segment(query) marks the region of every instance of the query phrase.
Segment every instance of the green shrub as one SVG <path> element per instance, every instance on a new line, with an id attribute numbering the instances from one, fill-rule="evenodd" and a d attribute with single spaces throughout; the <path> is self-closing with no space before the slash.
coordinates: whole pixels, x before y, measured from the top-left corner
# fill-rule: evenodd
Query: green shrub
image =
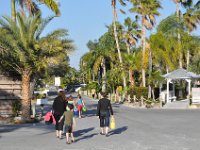
<path id="1" fill-rule="evenodd" d="M 142 95 L 145 99 L 146 98 L 148 97 L 148 87 L 135 87 L 133 88 L 132 88 L 128 91 L 132 99 L 134 94 L 135 95 L 136 95 L 137 98 L 140 99 Z"/>
<path id="2" fill-rule="evenodd" d="M 37 99 L 41 99 L 47 96 L 45 95 L 47 94 L 40 94 L 38 93 L 33 96 Z"/>
<path id="3" fill-rule="evenodd" d="M 14 117 L 18 116 L 21 109 L 21 104 L 20 100 L 15 100 L 12 104 L 12 109 L 13 115 Z"/>

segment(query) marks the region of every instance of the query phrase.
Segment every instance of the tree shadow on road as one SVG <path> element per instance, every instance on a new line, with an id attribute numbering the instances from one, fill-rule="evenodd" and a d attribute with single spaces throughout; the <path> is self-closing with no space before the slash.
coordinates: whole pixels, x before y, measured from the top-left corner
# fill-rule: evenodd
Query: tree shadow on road
<path id="1" fill-rule="evenodd" d="M 118 128 L 117 128 L 113 130 L 108 133 L 109 135 L 109 136 L 117 134 L 120 134 L 128 129 L 128 127 L 126 126 Z"/>
<path id="2" fill-rule="evenodd" d="M 89 109 L 84 113 L 82 114 L 85 115 L 87 117 L 91 117 L 96 116 L 96 109 Z"/>
<path id="3" fill-rule="evenodd" d="M 85 134 L 95 129 L 93 128 L 95 127 L 93 127 L 89 128 L 80 130 L 74 132 L 74 136 L 76 137 L 80 137 L 81 138 L 77 138 L 76 142 L 81 140 L 91 138 L 96 135 L 98 134 L 96 133 L 91 134 L 89 135 L 85 135 L 84 137 L 84 133 Z"/>

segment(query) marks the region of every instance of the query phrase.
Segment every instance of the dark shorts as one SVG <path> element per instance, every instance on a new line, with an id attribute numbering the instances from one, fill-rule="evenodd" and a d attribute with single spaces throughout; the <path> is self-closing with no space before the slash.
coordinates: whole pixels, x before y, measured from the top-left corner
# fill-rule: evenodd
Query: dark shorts
<path id="1" fill-rule="evenodd" d="M 100 127 L 109 127 L 109 118 L 110 116 L 109 111 L 100 111 Z"/>
<path id="2" fill-rule="evenodd" d="M 101 118 L 100 116 L 100 127 L 109 127 L 109 117 L 107 117 Z"/>
<path id="3" fill-rule="evenodd" d="M 72 126 L 70 125 L 66 125 L 65 123 L 65 129 L 66 133 L 72 133 Z"/>
<path id="4" fill-rule="evenodd" d="M 56 130 L 63 130 L 63 122 L 64 124 L 63 118 L 61 122 L 58 122 L 60 118 L 62 115 L 54 114 L 54 117 L 56 121 L 56 125 L 55 126 Z"/>

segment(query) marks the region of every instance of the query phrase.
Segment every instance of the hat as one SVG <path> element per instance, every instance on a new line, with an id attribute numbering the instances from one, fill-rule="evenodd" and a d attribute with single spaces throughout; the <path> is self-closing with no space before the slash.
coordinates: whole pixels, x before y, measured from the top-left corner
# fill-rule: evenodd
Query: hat
<path id="1" fill-rule="evenodd" d="M 58 94 L 60 92 L 64 92 L 64 90 L 62 89 L 58 89 Z"/>

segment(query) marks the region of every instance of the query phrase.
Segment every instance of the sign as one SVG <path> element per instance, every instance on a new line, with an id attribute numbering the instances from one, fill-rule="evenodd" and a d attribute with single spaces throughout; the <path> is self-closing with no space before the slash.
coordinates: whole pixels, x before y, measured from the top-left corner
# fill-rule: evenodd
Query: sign
<path id="1" fill-rule="evenodd" d="M 60 86 L 61 82 L 60 77 L 55 77 L 55 86 Z"/>

